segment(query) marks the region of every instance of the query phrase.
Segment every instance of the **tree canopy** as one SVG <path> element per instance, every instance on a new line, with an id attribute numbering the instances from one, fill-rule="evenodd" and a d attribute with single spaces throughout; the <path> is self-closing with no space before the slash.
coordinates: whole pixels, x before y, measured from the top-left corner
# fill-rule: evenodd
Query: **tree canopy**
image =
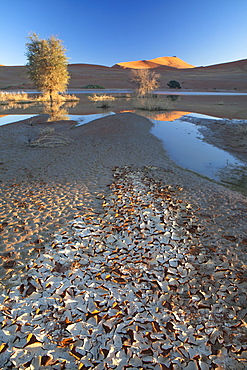
<path id="1" fill-rule="evenodd" d="M 33 33 L 28 37 L 30 41 L 26 45 L 27 50 L 26 54 L 28 61 L 27 63 L 29 76 L 39 91 L 49 94 L 51 101 L 58 92 L 63 92 L 66 90 L 69 80 L 69 74 L 67 69 L 68 63 L 68 59 L 65 54 L 66 50 L 63 46 L 61 40 L 53 36 L 47 39 L 39 39 L 38 34 Z"/>

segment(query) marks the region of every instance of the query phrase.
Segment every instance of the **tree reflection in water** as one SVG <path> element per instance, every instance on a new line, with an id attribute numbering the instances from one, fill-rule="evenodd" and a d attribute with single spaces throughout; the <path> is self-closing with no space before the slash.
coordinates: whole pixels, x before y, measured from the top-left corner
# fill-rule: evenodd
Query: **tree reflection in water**
<path id="1" fill-rule="evenodd" d="M 47 115 L 48 113 L 49 117 L 48 121 L 52 121 L 67 120 L 69 119 L 68 112 L 69 108 L 74 107 L 78 104 L 78 101 L 64 102 L 66 103 L 59 101 L 54 101 L 50 102 L 46 102 L 44 103 L 42 113 Z"/>

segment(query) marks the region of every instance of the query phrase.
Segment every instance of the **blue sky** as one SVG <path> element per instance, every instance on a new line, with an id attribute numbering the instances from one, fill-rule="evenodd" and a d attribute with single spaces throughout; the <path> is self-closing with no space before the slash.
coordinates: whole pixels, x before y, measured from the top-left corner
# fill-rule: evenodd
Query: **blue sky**
<path id="1" fill-rule="evenodd" d="M 208 65 L 232 61 L 247 58 L 247 0 L 9 0 L 1 2 L 0 41 L 0 64 L 9 65 L 26 65 L 25 46 L 29 32 L 36 32 L 42 39 L 54 35 L 62 40 L 66 48 L 70 63 L 82 63 L 99 64 L 111 66 L 118 62 L 135 60 L 150 59 L 163 56 L 176 56 L 195 66 Z"/>

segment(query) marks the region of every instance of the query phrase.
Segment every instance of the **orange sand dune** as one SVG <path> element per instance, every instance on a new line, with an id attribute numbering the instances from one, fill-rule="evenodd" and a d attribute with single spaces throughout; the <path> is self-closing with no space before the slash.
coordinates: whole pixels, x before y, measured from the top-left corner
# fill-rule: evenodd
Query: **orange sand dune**
<path id="1" fill-rule="evenodd" d="M 187 63 L 181 59 L 177 57 L 158 57 L 160 58 L 151 59 L 150 62 L 152 62 L 157 63 L 157 64 L 171 67 L 181 69 L 192 68 L 196 68 L 192 65 Z"/>
<path id="2" fill-rule="evenodd" d="M 146 60 L 138 60 L 140 61 L 122 62 L 115 65 L 123 68 L 138 69 L 147 69 L 156 68 L 160 66 L 160 64 L 156 63 Z"/>
<path id="3" fill-rule="evenodd" d="M 117 63 L 117 67 L 118 66 L 125 68 L 141 69 L 148 68 L 148 69 L 155 68 L 162 66 L 170 67 L 179 69 L 194 68 L 194 66 L 189 64 L 185 62 L 179 58 L 175 57 L 160 57 L 155 59 L 147 60 L 141 60 L 137 61 L 125 62 Z"/>

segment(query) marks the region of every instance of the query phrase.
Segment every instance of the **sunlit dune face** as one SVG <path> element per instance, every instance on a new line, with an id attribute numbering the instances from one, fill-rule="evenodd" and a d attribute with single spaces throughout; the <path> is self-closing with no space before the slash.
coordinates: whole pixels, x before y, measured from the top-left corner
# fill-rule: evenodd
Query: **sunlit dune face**
<path id="1" fill-rule="evenodd" d="M 175 57 L 160 57 L 155 59 L 147 60 L 143 60 L 127 62 L 118 63 L 117 65 L 118 65 L 124 68 L 141 69 L 149 69 L 156 68 L 162 66 L 166 66 L 179 69 L 194 68 L 194 66 L 189 64 L 185 62 L 179 58 Z"/>
<path id="2" fill-rule="evenodd" d="M 159 64 L 150 62 L 148 61 L 142 60 L 144 61 L 138 61 L 128 62 L 118 63 L 118 65 L 124 68 L 139 69 L 147 69 L 156 68 L 160 66 Z"/>
<path id="3" fill-rule="evenodd" d="M 179 58 L 175 57 L 158 57 L 160 58 L 151 59 L 150 62 L 156 63 L 160 65 L 169 66 L 174 68 L 183 69 L 190 68 L 194 68 L 194 66 L 185 62 Z"/>

